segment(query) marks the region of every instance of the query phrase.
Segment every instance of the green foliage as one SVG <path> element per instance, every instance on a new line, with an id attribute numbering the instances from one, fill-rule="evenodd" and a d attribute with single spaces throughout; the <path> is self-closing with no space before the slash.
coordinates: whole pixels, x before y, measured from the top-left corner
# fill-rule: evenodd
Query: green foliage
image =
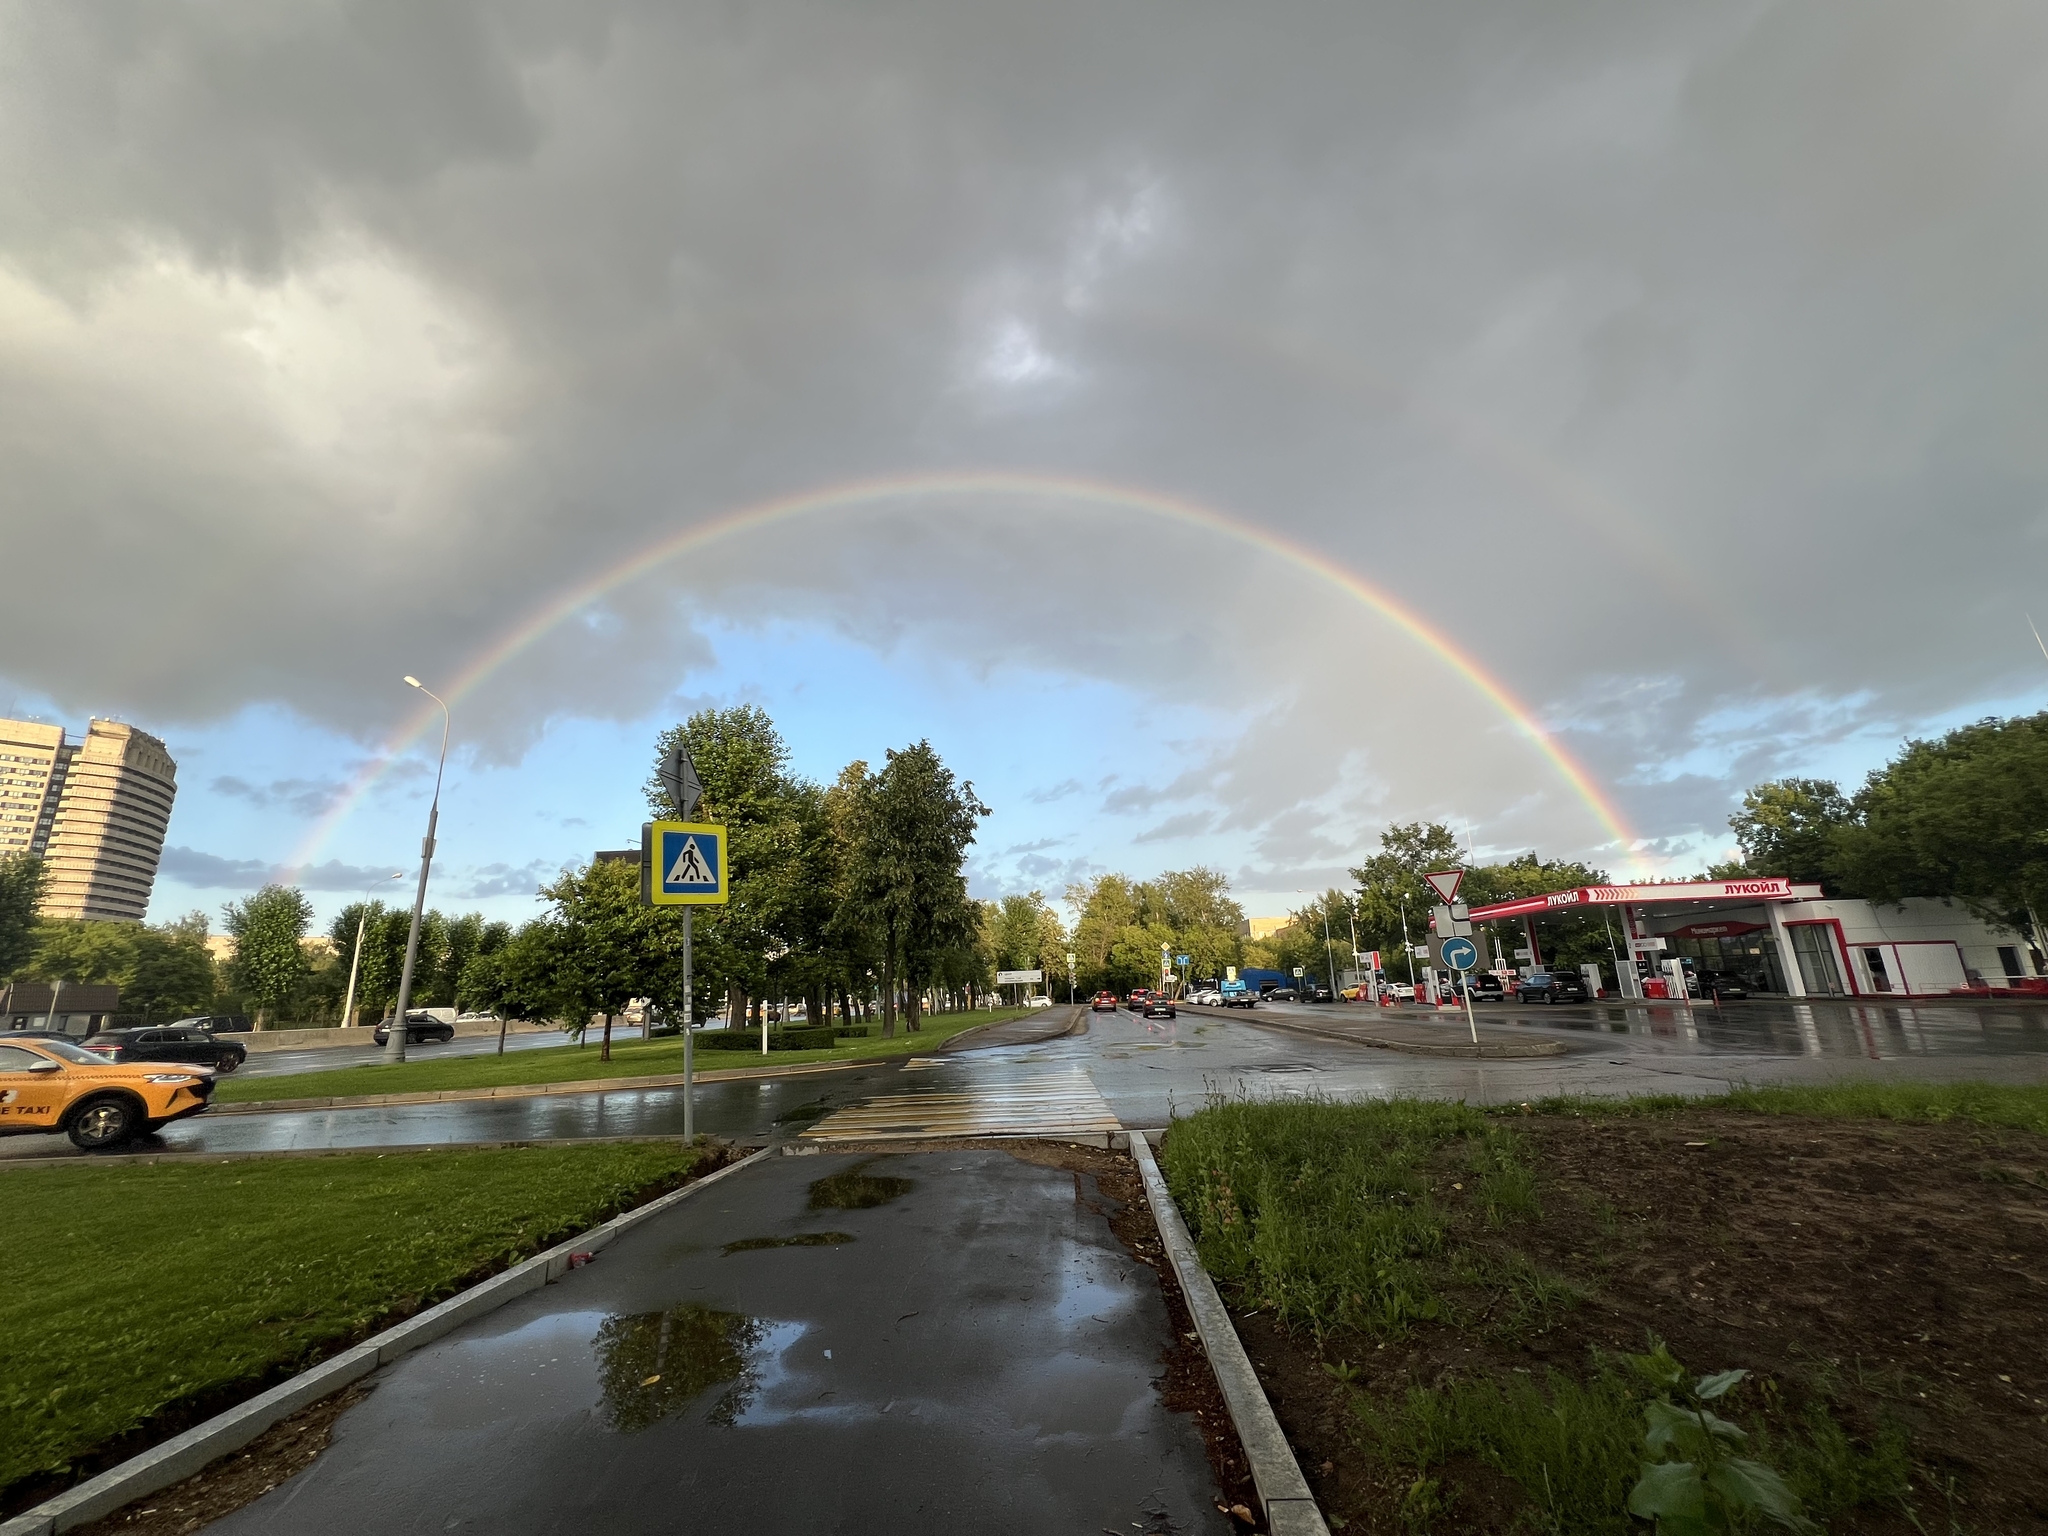
<path id="1" fill-rule="evenodd" d="M 1247 963 L 1239 928 L 1244 916 L 1241 906 L 1229 897 L 1227 878 L 1218 871 L 1199 866 L 1183 871 L 1168 871 L 1142 883 L 1114 873 L 1068 887 L 1065 900 L 1078 915 L 1072 939 L 1080 990 L 1093 991 L 1106 987 L 1123 993 L 1135 986 L 1157 984 L 1161 943 L 1174 955 L 1189 954 L 1191 978 L 1221 978 L 1227 967 Z"/>
<path id="2" fill-rule="evenodd" d="M 1644 1407 L 1646 1461 L 1628 1498 L 1629 1513 L 1655 1522 L 1659 1536 L 1709 1536 L 1751 1530 L 1759 1520 L 1795 1532 L 1816 1532 L 1820 1529 L 1802 1515 L 1798 1499 L 1777 1471 L 1756 1458 L 1741 1454 L 1749 1439 L 1745 1431 L 1706 1405 L 1720 1402 L 1746 1379 L 1748 1371 L 1729 1370 L 1703 1376 L 1687 1386 L 1684 1369 L 1661 1342 L 1647 1355 L 1630 1357 L 1631 1364 L 1660 1394 Z"/>
<path id="3" fill-rule="evenodd" d="M 1601 1362 L 1583 1384 L 1555 1371 L 1506 1379 L 1453 1378 L 1440 1386 L 1413 1388 L 1393 1403 L 1355 1402 L 1361 1430 L 1381 1454 L 1412 1481 L 1403 1512 L 1411 1529 L 1427 1530 L 1444 1508 L 1443 1490 L 1435 1473 L 1455 1457 L 1471 1457 L 1510 1479 L 1527 1499 L 1532 1526 L 1559 1536 L 1620 1536 L 1631 1529 L 1624 1502 L 1640 1471 L 1640 1386 L 1607 1362 Z"/>
<path id="4" fill-rule="evenodd" d="M 1758 784 L 1744 794 L 1742 809 L 1728 819 L 1743 851 L 1746 869 L 1762 876 L 1776 876 L 1802 882 L 1821 882 L 1828 876 L 1838 832 L 1851 821 L 1851 805 L 1835 783 L 1820 779 L 1790 778 Z"/>
<path id="5" fill-rule="evenodd" d="M 213 960 L 205 946 L 206 928 L 203 916 L 195 913 L 168 925 L 148 926 L 130 922 L 67 919 L 45 920 L 34 929 L 35 950 L 19 971 L 23 977 L 74 984 L 117 984 L 122 990 L 120 1011 L 160 1020 L 209 1010 L 217 985 Z"/>
<path id="6" fill-rule="evenodd" d="M 1451 1317 L 1446 1287 L 1468 1278 L 1499 1292 L 1525 1282 L 1523 1277 L 1455 1271 L 1447 1253 L 1448 1219 L 1427 1176 L 1430 1163 L 1453 1141 L 1494 1167 L 1521 1162 L 1515 1139 L 1484 1114 L 1462 1104 L 1400 1099 L 1358 1104 L 1296 1102 L 1215 1104 L 1175 1126 L 1162 1155 L 1164 1171 L 1211 1273 L 1237 1287 L 1250 1305 L 1272 1308 L 1284 1321 L 1324 1334 L 1347 1328 L 1382 1337 L 1401 1335 L 1418 1321 Z"/>
<path id="7" fill-rule="evenodd" d="M 1888 766 L 1871 774 L 1854 800 L 1854 822 L 1836 831 L 1830 868 L 1844 888 L 1877 901 L 1915 896 L 1959 898 L 1981 914 L 2018 925 L 2030 908 L 2048 907 L 2048 713 L 2007 720 L 1989 719 L 1958 729 L 1935 741 L 1911 741 Z"/>
<path id="8" fill-rule="evenodd" d="M 225 929 L 237 940 L 236 956 L 230 968 L 230 981 L 256 999 L 263 1009 L 274 1012 L 293 992 L 309 968 L 302 945 L 312 914 L 311 904 L 299 889 L 271 883 L 241 902 L 227 904 L 223 910 Z"/>
<path id="9" fill-rule="evenodd" d="M 267 1374 L 308 1360 L 400 1309 L 439 1299 L 474 1276 L 605 1219 L 637 1191 L 686 1172 L 700 1155 L 672 1144 L 439 1152 L 177 1165 L 85 1165 L 11 1171 L 7 1184 L 8 1243 L 0 1247 L 0 1335 L 7 1337 L 7 1370 L 0 1374 L 0 1489 L 33 1473 L 61 1471 L 92 1448 L 144 1424 L 168 1407 L 226 1388 L 257 1385 Z M 222 1255 L 233 1254 L 231 1281 Z"/>
<path id="10" fill-rule="evenodd" d="M 30 959 L 36 948 L 36 914 L 47 880 L 47 864 L 42 860 L 25 852 L 0 856 L 0 980 L 13 979 Z"/>

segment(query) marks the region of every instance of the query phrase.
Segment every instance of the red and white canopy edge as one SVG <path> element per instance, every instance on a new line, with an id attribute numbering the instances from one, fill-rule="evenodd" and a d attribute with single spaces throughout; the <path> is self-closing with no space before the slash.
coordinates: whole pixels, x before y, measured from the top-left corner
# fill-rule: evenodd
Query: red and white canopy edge
<path id="1" fill-rule="evenodd" d="M 1791 901 L 1822 899 L 1822 889 L 1818 884 L 1796 883 L 1780 876 L 1754 879 L 1634 885 L 1608 885 L 1577 888 L 1472 908 L 1469 918 L 1475 922 L 1528 915 L 1583 906 L 1651 905 L 1670 902 Z"/>

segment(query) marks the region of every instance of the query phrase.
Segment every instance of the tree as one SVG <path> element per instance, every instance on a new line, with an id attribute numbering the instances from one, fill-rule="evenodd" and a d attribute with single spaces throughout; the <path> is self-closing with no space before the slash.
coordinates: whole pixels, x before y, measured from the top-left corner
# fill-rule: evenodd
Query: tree
<path id="1" fill-rule="evenodd" d="M 224 928 L 236 939 L 236 956 L 230 971 L 233 981 L 259 1003 L 257 1027 L 291 995 L 309 967 L 302 943 L 312 916 L 311 904 L 299 889 L 271 883 L 243 901 L 223 907 Z"/>
<path id="2" fill-rule="evenodd" d="M 1774 876 L 1807 883 L 1823 882 L 1828 872 L 1838 832 L 1852 821 L 1852 807 L 1835 782 L 1819 779 L 1790 778 L 1758 784 L 1744 794 L 1742 809 L 1728 819 L 1743 852 L 1745 868 L 1759 876 Z"/>
<path id="3" fill-rule="evenodd" d="M 121 979 L 123 1010 L 152 1019 L 169 1019 L 205 1013 L 210 1009 L 217 983 L 213 958 L 204 943 L 203 917 L 200 931 L 195 935 L 188 921 L 143 929 L 136 934 L 133 963 Z"/>
<path id="4" fill-rule="evenodd" d="M 858 806 L 849 895 L 868 911 L 882 939 L 884 1036 L 894 1035 L 896 991 L 900 979 L 908 1002 L 907 1029 L 918 1030 L 921 990 L 935 975 L 941 954 L 970 940 L 978 927 L 977 911 L 967 894 L 963 863 L 980 818 L 990 813 L 974 796 L 972 783 L 957 781 L 926 740 L 888 753 L 885 767 L 865 783 Z"/>
<path id="5" fill-rule="evenodd" d="M 0 980 L 13 978 L 29 960 L 36 947 L 36 913 L 47 879 L 47 867 L 43 860 L 25 852 L 0 857 Z"/>
<path id="6" fill-rule="evenodd" d="M 1850 822 L 1834 828 L 1829 869 L 1833 883 L 1873 900 L 1893 901 L 1915 896 L 1959 899 L 1985 918 L 2017 926 L 2023 921 L 2043 940 L 2031 916 L 2048 905 L 2048 713 L 2019 718 L 1982 720 L 1932 741 L 1912 740 L 1888 766 L 1871 774 L 1853 802 Z"/>

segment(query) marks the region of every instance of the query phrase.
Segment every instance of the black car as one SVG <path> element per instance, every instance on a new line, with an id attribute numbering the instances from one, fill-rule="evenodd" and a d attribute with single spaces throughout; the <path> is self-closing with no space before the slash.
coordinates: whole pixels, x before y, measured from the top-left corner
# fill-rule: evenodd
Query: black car
<path id="1" fill-rule="evenodd" d="M 165 1061 L 212 1067 L 219 1074 L 229 1074 L 245 1062 L 248 1050 L 238 1042 L 217 1039 L 210 1030 L 183 1023 L 166 1026 L 104 1030 L 78 1043 L 91 1052 L 119 1062 Z"/>
<path id="2" fill-rule="evenodd" d="M 1697 973 L 1697 982 L 1700 995 L 1717 997 L 1725 999 L 1745 999 L 1750 995 L 1748 987 L 1743 978 L 1734 972 L 1722 970 L 1703 970 Z"/>
<path id="3" fill-rule="evenodd" d="M 250 1015 L 208 1015 L 186 1017 L 175 1021 L 171 1027 L 202 1029 L 212 1034 L 229 1033 L 245 1033 L 253 1031 Z"/>
<path id="4" fill-rule="evenodd" d="M 1153 994 L 1148 997 L 1144 1004 L 1142 1012 L 1145 1018 L 1165 1018 L 1172 1019 L 1177 1017 L 1176 1006 L 1172 999 L 1160 994 Z"/>
<path id="5" fill-rule="evenodd" d="M 1260 1000 L 1268 1002 L 1293 1002 L 1299 1000 L 1299 992 L 1293 986 L 1277 986 L 1261 990 Z"/>
<path id="6" fill-rule="evenodd" d="M 1318 985 L 1306 991 L 1305 1001 L 1313 1003 L 1328 1003 L 1333 1001 L 1333 995 L 1327 986 Z"/>
<path id="7" fill-rule="evenodd" d="M 1489 973 L 1475 973 L 1467 976 L 1465 984 L 1473 1001 L 1505 1001 L 1506 992 L 1499 977 Z"/>
<path id="8" fill-rule="evenodd" d="M 1547 1005 L 1590 1001 L 1590 995 L 1582 977 L 1572 972 L 1538 973 L 1522 978 L 1518 992 L 1518 1000 L 1525 1003 L 1541 1003 Z"/>
<path id="9" fill-rule="evenodd" d="M 445 1043 L 455 1037 L 454 1025 L 423 1013 L 409 1012 L 407 1016 L 406 1039 L 408 1044 L 421 1044 L 431 1042 Z M 376 1024 L 373 1036 L 375 1044 L 381 1046 L 388 1043 L 391 1020 L 385 1017 Z"/>

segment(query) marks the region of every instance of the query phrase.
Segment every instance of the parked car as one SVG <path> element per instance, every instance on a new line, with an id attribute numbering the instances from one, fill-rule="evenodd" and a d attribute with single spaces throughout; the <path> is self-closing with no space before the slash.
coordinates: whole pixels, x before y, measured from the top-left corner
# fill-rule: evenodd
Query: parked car
<path id="1" fill-rule="evenodd" d="M 1271 1002 L 1291 1002 L 1299 1000 L 1300 993 L 1293 986 L 1277 986 L 1261 990 L 1261 1000 Z"/>
<path id="2" fill-rule="evenodd" d="M 1413 984 L 1403 982 L 1390 982 L 1387 986 L 1388 993 L 1397 1000 L 1414 1002 L 1417 989 Z"/>
<path id="3" fill-rule="evenodd" d="M 1048 1009 L 1054 1006 L 1053 999 L 1049 996 L 1041 994 L 1025 998 L 1023 1006 L 1027 1009 Z"/>
<path id="4" fill-rule="evenodd" d="M 1526 976 L 1521 979 L 1517 994 L 1518 1002 L 1548 1005 L 1590 1001 L 1590 995 L 1582 976 L 1572 972 L 1550 972 Z"/>
<path id="5" fill-rule="evenodd" d="M 1205 988 L 1196 992 L 1190 1000 L 1199 1006 L 1221 1006 L 1223 1002 L 1223 995 L 1218 988 Z"/>
<path id="6" fill-rule="evenodd" d="M 86 1050 L 115 1062 L 173 1062 L 212 1067 L 220 1075 L 229 1074 L 245 1062 L 248 1050 L 238 1042 L 217 1039 L 211 1031 L 182 1022 L 171 1026 L 104 1030 L 80 1042 Z"/>
<path id="7" fill-rule="evenodd" d="M 1491 973 L 1479 972 L 1470 974 L 1465 981 L 1473 1002 L 1496 1001 L 1505 1001 L 1507 994 L 1506 988 L 1499 977 Z"/>
<path id="8" fill-rule="evenodd" d="M 494 1023 L 502 1022 L 499 1015 L 492 1011 L 486 1011 L 480 1012 L 473 1011 L 461 1013 L 455 1022 Z"/>
<path id="9" fill-rule="evenodd" d="M 1734 972 L 1723 970 L 1703 970 L 1698 973 L 1698 996 L 1716 996 L 1726 999 L 1744 999 L 1750 995 L 1748 984 L 1741 976 Z"/>
<path id="10" fill-rule="evenodd" d="M 1224 980 L 1219 989 L 1222 1006 L 1249 1008 L 1254 1007 L 1259 1000 L 1257 995 L 1245 980 L 1233 978 Z"/>
<path id="11" fill-rule="evenodd" d="M 1318 984 L 1310 988 L 1304 989 L 1304 1000 L 1313 1003 L 1328 1003 L 1333 1001 L 1333 994 L 1327 986 Z"/>
<path id="12" fill-rule="evenodd" d="M 408 1044 L 422 1044 L 430 1041 L 444 1043 L 453 1039 L 455 1031 L 453 1024 L 420 1011 L 409 1010 L 406 1017 L 406 1039 Z M 381 1046 L 388 1042 L 391 1020 L 387 1018 L 379 1021 L 375 1028 L 373 1037 L 376 1044 Z"/>
<path id="13" fill-rule="evenodd" d="M 1091 1011 L 1114 1011 L 1119 1004 L 1113 992 L 1105 990 L 1095 994 L 1091 1004 Z"/>
<path id="14" fill-rule="evenodd" d="M 106 1150 L 205 1109 L 215 1086 L 214 1074 L 207 1068 L 116 1062 L 62 1038 L 15 1035 L 0 1040 L 0 1135 L 65 1133 L 82 1150 Z"/>
<path id="15" fill-rule="evenodd" d="M 1142 1006 L 1142 1017 L 1147 1018 L 1163 1018 L 1172 1019 L 1177 1017 L 1176 1006 L 1174 1000 L 1161 994 L 1150 994 Z"/>

